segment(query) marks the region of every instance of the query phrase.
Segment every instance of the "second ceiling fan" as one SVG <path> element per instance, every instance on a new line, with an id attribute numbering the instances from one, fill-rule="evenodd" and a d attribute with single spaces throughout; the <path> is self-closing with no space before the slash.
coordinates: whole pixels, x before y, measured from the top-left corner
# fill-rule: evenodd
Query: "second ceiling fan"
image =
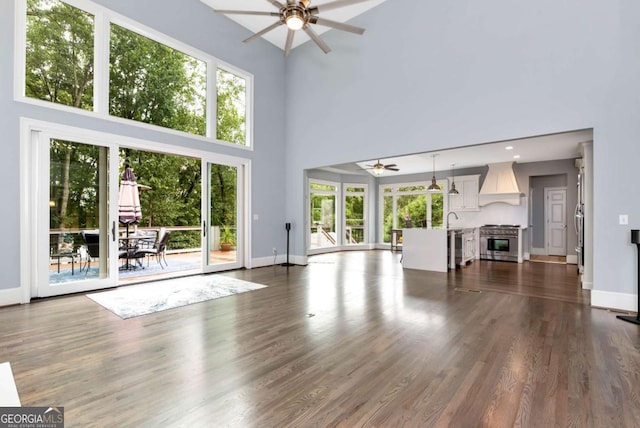
<path id="1" fill-rule="evenodd" d="M 286 25 L 288 29 L 284 52 L 285 57 L 289 55 L 292 47 L 295 31 L 302 30 L 326 53 L 331 51 L 330 47 L 325 43 L 311 27 L 311 23 L 324 26 L 361 35 L 365 30 L 359 27 L 319 17 L 318 13 L 324 12 L 330 10 L 365 2 L 370 0 L 338 0 L 317 6 L 309 7 L 310 0 L 287 0 L 283 3 L 277 0 L 266 0 L 274 6 L 278 8 L 279 12 L 231 10 L 214 10 L 216 13 L 245 15 L 268 16 L 279 17 L 278 21 L 242 41 L 246 43 L 251 41 L 282 25 Z"/>

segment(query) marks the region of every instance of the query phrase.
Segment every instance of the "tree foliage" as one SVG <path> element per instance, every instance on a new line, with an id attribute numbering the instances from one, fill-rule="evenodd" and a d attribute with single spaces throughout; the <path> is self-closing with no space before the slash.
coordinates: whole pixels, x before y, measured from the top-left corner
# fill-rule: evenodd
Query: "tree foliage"
<path id="1" fill-rule="evenodd" d="M 93 41 L 94 25 L 92 16 L 81 10 L 56 0 L 28 0 L 27 5 L 26 81 L 25 92 L 26 96 L 89 110 L 93 109 L 93 66 L 94 56 Z"/>
<path id="2" fill-rule="evenodd" d="M 204 136 L 206 132 L 205 110 L 206 76 L 206 67 L 203 62 L 125 28 L 112 24 L 110 42 L 110 82 L 109 86 L 110 102 L 110 114 L 119 117 L 157 125 Z"/>

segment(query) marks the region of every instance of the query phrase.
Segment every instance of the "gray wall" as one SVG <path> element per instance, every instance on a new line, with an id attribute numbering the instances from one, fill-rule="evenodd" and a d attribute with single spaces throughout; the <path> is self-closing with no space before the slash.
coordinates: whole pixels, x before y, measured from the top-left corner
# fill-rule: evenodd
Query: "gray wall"
<path id="1" fill-rule="evenodd" d="M 640 151 L 640 103 L 636 102 L 640 87 L 640 57 L 638 53 L 640 2 L 591 0 L 513 2 L 508 0 L 427 2 L 390 0 L 352 21 L 368 29 L 362 37 L 330 31 L 325 39 L 335 50 L 326 56 L 311 44 L 296 49 L 287 64 L 289 87 L 305 87 L 305 97 L 290 91 L 287 95 L 287 217 L 299 222 L 303 215 L 302 170 L 316 166 L 435 150 L 578 129 L 594 128 L 594 288 L 600 291 L 636 294 L 636 251 L 629 242 L 629 228 L 640 228 L 640 198 L 631 198 L 622 183 L 634 183 Z M 304 236 L 294 235 L 293 254 L 304 255 Z M 617 225 L 619 213 L 629 214 L 629 226 Z"/>
<path id="2" fill-rule="evenodd" d="M 19 287 L 19 223 L 20 146 L 19 117 L 26 117 L 180 146 L 215 152 L 252 159 L 252 211 L 259 215 L 259 220 L 253 221 L 252 234 L 253 257 L 269 257 L 274 246 L 283 254 L 286 244 L 283 210 L 273 208 L 285 206 L 285 195 L 283 191 L 285 172 L 284 139 L 285 113 L 285 63 L 281 51 L 260 39 L 247 46 L 240 42 L 250 33 L 224 16 L 214 14 L 210 8 L 197 0 L 184 0 L 179 2 L 168 0 L 99 0 L 98 3 L 178 40 L 213 55 L 254 75 L 255 82 L 254 139 L 255 150 L 251 151 L 204 142 L 181 136 L 177 136 L 112 122 L 49 109 L 13 101 L 14 5 L 13 1 L 3 0 L 0 21 L 0 126 L 2 132 L 2 155 L 0 159 L 0 174 L 3 184 L 0 196 L 4 203 L 0 205 L 0 226 L 5 244 L 0 251 L 0 270 L 3 274 L 0 290 Z"/>

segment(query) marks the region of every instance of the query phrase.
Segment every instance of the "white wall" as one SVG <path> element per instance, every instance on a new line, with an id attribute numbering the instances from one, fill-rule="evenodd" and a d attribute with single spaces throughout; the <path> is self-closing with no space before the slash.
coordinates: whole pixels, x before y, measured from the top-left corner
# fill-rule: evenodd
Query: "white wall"
<path id="1" fill-rule="evenodd" d="M 335 164 L 593 127 L 594 133 L 594 289 L 620 297 L 615 306 L 636 306 L 628 299 L 636 290 L 636 250 L 629 242 L 629 229 L 640 228 L 640 198 L 634 197 L 622 183 L 635 183 L 640 149 L 640 105 L 637 96 L 640 90 L 640 25 L 640 2 L 617 0 L 540 0 L 533 2 L 515 2 L 508 0 L 425 2 L 390 0 L 352 21 L 368 29 L 362 37 L 331 31 L 324 37 L 334 50 L 327 56 L 311 44 L 296 49 L 286 66 L 290 88 L 305 87 L 304 96 L 291 90 L 287 95 L 287 217 L 298 223 L 303 220 L 302 170 L 320 165 Z M 292 252 L 304 255 L 304 236 L 295 234 Z M 629 214 L 629 226 L 618 226 L 617 215 Z"/>

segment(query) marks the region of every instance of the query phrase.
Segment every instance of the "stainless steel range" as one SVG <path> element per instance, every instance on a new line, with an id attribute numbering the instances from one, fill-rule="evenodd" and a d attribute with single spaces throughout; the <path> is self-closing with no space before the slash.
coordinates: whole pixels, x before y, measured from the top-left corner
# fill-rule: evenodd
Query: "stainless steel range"
<path id="1" fill-rule="evenodd" d="M 480 258 L 486 260 L 512 261 L 518 262 L 519 233 L 520 225 L 485 225 L 480 227 L 479 231 L 480 241 Z"/>

